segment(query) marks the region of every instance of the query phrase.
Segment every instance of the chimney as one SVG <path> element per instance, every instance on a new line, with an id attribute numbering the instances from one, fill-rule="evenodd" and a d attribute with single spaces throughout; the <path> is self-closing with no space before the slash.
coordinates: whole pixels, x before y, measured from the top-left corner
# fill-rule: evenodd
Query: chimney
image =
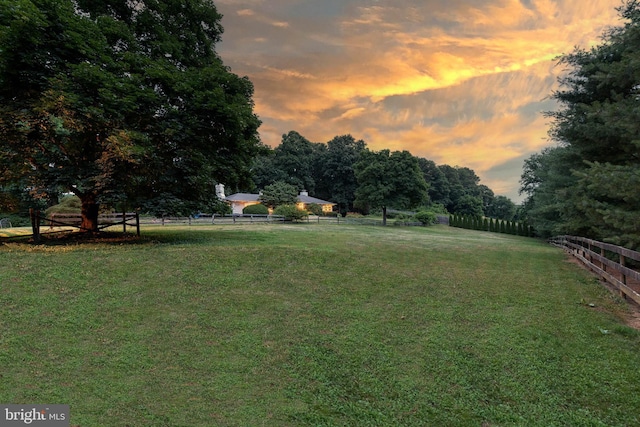
<path id="1" fill-rule="evenodd" d="M 222 184 L 216 184 L 215 187 L 216 196 L 220 199 L 223 200 L 226 198 L 224 191 L 224 185 Z"/>
<path id="2" fill-rule="evenodd" d="M 302 196 L 308 196 L 308 192 L 306 190 L 302 190 L 299 195 Z"/>

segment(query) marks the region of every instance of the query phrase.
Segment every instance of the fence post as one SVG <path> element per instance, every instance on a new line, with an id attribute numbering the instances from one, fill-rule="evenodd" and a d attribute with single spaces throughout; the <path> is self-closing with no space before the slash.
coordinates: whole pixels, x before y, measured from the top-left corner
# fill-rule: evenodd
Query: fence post
<path id="1" fill-rule="evenodd" d="M 40 242 L 40 212 L 39 210 L 35 210 L 32 208 L 30 208 L 30 217 L 32 225 L 33 236 L 35 244 Z"/>
<path id="2" fill-rule="evenodd" d="M 136 231 L 138 238 L 140 235 L 140 226 L 139 213 L 137 212 L 135 212 L 136 226 Z"/>
<path id="3" fill-rule="evenodd" d="M 126 233 L 126 224 L 127 220 L 126 211 L 123 210 L 122 216 L 123 222 L 123 233 Z"/>

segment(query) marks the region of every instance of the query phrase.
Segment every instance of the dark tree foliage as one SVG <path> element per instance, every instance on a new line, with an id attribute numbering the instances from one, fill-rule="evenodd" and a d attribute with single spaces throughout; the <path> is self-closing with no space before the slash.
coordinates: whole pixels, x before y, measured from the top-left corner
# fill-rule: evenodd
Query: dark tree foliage
<path id="1" fill-rule="evenodd" d="M 343 213 L 352 210 L 357 187 L 357 183 L 354 168 L 355 163 L 359 160 L 360 153 L 367 147 L 363 140 L 356 140 L 352 135 L 344 135 L 335 137 L 327 143 L 327 148 L 323 156 L 320 157 L 321 163 L 319 169 L 318 190 L 316 194 L 319 198 L 330 200 L 338 205 L 339 212 Z"/>
<path id="2" fill-rule="evenodd" d="M 205 207 L 208 200 L 215 199 L 214 183 L 223 182 L 232 187 L 240 185 L 249 177 L 249 167 L 260 146 L 257 131 L 259 121 L 252 111 L 253 86 L 248 79 L 235 76 L 223 64 L 214 49 L 222 34 L 221 16 L 209 0 L 17 0 L 0 2 L 0 146 L 3 155 L 0 167 L 2 180 L 18 181 L 42 196 L 59 191 L 73 192 L 82 200 L 83 228 L 96 230 L 98 207 L 101 203 L 127 202 L 135 207 L 146 207 L 158 213 L 185 213 Z"/>
<path id="3" fill-rule="evenodd" d="M 478 216 L 480 217 L 483 216 L 482 201 L 479 197 L 473 196 L 469 194 L 465 194 L 457 200 L 453 208 L 455 213 L 463 215 Z"/>
<path id="4" fill-rule="evenodd" d="M 418 158 L 419 166 L 428 185 L 428 191 L 429 197 L 432 203 L 437 203 L 446 206 L 450 204 L 450 184 L 442 170 L 433 161 L 423 158 Z"/>
<path id="5" fill-rule="evenodd" d="M 297 201 L 298 192 L 296 187 L 283 181 L 278 181 L 264 187 L 259 197 L 260 202 L 272 209 L 281 205 L 295 205 Z"/>
<path id="6" fill-rule="evenodd" d="M 547 114 L 554 120 L 549 134 L 559 144 L 559 148 L 549 149 L 531 157 L 524 167 L 521 191 L 529 196 L 525 204 L 528 219 L 538 232 L 544 235 L 559 233 L 576 234 L 633 247 L 640 247 L 640 205 L 638 172 L 640 165 L 640 68 L 640 6 L 637 0 L 628 0 L 618 9 L 625 25 L 605 31 L 602 44 L 588 50 L 578 49 L 562 58 L 561 63 L 569 68 L 568 74 L 561 79 L 563 89 L 552 95 L 561 105 L 560 110 Z"/>
<path id="7" fill-rule="evenodd" d="M 490 203 L 483 200 L 487 197 L 493 197 L 493 192 L 488 187 L 479 185 L 480 179 L 473 170 L 467 167 L 452 166 L 446 165 L 439 165 L 438 168 L 442 173 L 448 183 L 448 196 L 445 200 L 439 201 L 434 199 L 434 202 L 443 203 L 449 212 L 457 212 L 461 205 L 468 205 L 469 196 L 480 200 L 481 210 L 484 205 Z"/>
<path id="8" fill-rule="evenodd" d="M 383 215 L 383 225 L 386 225 L 387 208 L 407 209 L 423 205 L 427 199 L 427 185 L 418 164 L 417 158 L 413 156 L 407 151 L 397 151 L 392 153 L 388 150 L 383 150 L 379 152 L 364 150 L 355 166 L 355 173 L 358 184 L 355 205 L 360 207 L 375 208 L 381 208 Z"/>
<path id="9" fill-rule="evenodd" d="M 314 178 L 314 167 L 316 151 L 320 149 L 317 144 L 311 142 L 294 130 L 282 136 L 282 141 L 280 145 L 274 149 L 274 169 L 284 172 L 286 177 L 285 181 L 294 186 L 299 190 L 306 190 L 312 193 L 315 193 L 316 182 Z"/>
<path id="10" fill-rule="evenodd" d="M 357 140 L 351 135 L 336 136 L 325 144 L 311 142 L 297 132 L 291 131 L 283 136 L 281 144 L 274 149 L 270 149 L 254 160 L 252 171 L 252 178 L 258 190 L 275 182 L 282 181 L 293 185 L 300 190 L 307 189 L 313 196 L 337 203 L 340 212 L 345 213 L 353 209 L 359 184 L 356 179 L 355 166 L 366 147 L 364 140 Z M 481 214 L 477 209 L 478 200 L 482 212 L 493 206 L 495 197 L 491 189 L 479 183 L 480 179 L 472 169 L 465 167 L 442 165 L 437 166 L 433 161 L 416 157 L 420 171 L 427 186 L 427 196 L 422 203 L 435 211 L 446 212 L 454 212 L 459 209 L 475 214 Z M 366 204 L 360 204 L 361 208 L 366 211 Z M 473 207 L 469 209 L 470 197 Z"/>
<path id="11" fill-rule="evenodd" d="M 516 205 L 508 198 L 504 196 L 495 196 L 490 202 L 488 206 L 485 209 L 485 214 L 489 217 L 500 219 L 509 220 L 513 220 L 516 214 Z"/>

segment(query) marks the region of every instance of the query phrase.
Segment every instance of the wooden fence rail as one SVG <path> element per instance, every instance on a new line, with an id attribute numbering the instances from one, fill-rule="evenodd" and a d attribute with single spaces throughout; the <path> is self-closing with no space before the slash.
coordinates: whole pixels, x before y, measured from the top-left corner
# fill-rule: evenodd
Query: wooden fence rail
<path id="1" fill-rule="evenodd" d="M 550 243 L 556 246 L 561 247 L 578 259 L 587 267 L 615 288 L 625 298 L 629 298 L 640 305 L 640 272 L 631 268 L 627 264 L 629 259 L 640 263 L 640 252 L 633 251 L 622 247 L 581 237 L 563 235 L 551 238 Z"/>
<path id="2" fill-rule="evenodd" d="M 80 214 L 53 214 L 48 218 L 42 215 L 40 211 L 31 209 L 30 214 L 34 242 L 39 242 L 41 235 L 57 233 L 53 227 L 72 227 L 81 229 L 82 218 Z M 123 232 L 127 232 L 127 226 L 135 227 L 137 236 L 140 236 L 140 221 L 138 212 L 102 214 L 98 216 L 98 229 L 101 230 L 108 227 L 119 225 L 123 226 Z M 42 233 L 40 227 L 45 224 L 49 225 L 49 232 Z"/>

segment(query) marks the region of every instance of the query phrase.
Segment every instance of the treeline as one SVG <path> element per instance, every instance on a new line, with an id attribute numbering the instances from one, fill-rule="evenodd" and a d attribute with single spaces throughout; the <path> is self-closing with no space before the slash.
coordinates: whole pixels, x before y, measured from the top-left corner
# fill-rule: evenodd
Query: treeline
<path id="1" fill-rule="evenodd" d="M 380 168 L 388 167 L 385 176 L 397 169 L 410 170 L 417 165 L 420 175 L 426 184 L 426 194 L 420 205 L 430 207 L 436 212 L 475 215 L 486 215 L 511 221 L 516 215 L 516 205 L 505 196 L 496 196 L 490 188 L 480 183 L 480 179 L 472 169 L 466 167 L 439 165 L 430 160 L 413 156 L 409 152 L 374 153 L 369 150 L 365 142 L 350 135 L 337 136 L 325 143 L 313 143 L 294 130 L 282 136 L 281 144 L 273 149 L 267 148 L 264 153 L 256 158 L 252 172 L 253 188 L 241 189 L 245 191 L 257 191 L 275 182 L 281 181 L 295 186 L 300 190 L 306 190 L 315 197 L 332 201 L 338 204 L 338 210 L 342 213 L 353 211 L 366 213 L 366 206 L 356 204 L 358 186 L 357 169 L 365 169 L 363 163 L 380 162 Z M 384 156 L 395 162 L 395 166 L 387 164 Z M 393 183 L 397 191 L 403 181 Z M 403 180 L 408 186 L 413 178 Z M 368 171 L 362 170 L 361 181 Z M 407 206 L 388 206 L 392 208 L 404 208 Z"/>
<path id="2" fill-rule="evenodd" d="M 527 195 L 522 213 L 542 237 L 560 234 L 570 234 L 613 243 L 634 249 L 640 247 L 640 121 L 640 2 L 628 0 L 618 10 L 624 21 L 622 26 L 609 29 L 603 34 L 603 43 L 588 50 L 578 49 L 562 58 L 560 62 L 571 70 L 560 81 L 563 88 L 552 95 L 560 104 L 559 110 L 547 114 L 553 119 L 550 134 L 558 144 L 526 159 L 521 180 L 521 193 Z"/>
<path id="3" fill-rule="evenodd" d="M 534 230 L 530 225 L 522 221 L 516 221 L 497 219 L 477 216 L 463 215 L 449 215 L 449 226 L 467 229 L 484 231 L 523 236 L 530 237 L 534 236 Z"/>

